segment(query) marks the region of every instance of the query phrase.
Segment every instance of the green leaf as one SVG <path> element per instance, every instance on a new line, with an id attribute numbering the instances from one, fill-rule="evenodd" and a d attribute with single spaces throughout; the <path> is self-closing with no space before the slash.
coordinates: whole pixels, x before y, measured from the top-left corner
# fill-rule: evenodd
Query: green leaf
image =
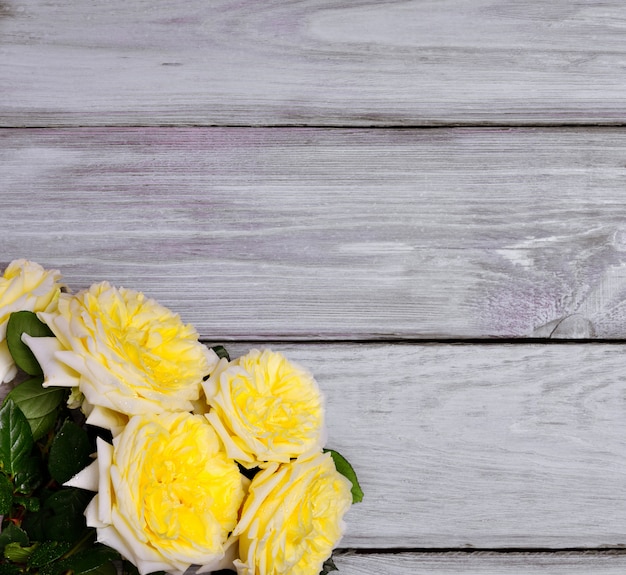
<path id="1" fill-rule="evenodd" d="M 14 477 L 15 490 L 23 494 L 29 494 L 41 484 L 42 476 L 41 472 L 42 468 L 42 463 L 40 457 L 36 456 L 30 456 L 24 463 L 24 464 Z"/>
<path id="2" fill-rule="evenodd" d="M 328 575 L 328 573 L 335 571 L 339 571 L 335 564 L 332 555 L 324 562 L 322 569 L 322 570 L 319 575 Z"/>
<path id="3" fill-rule="evenodd" d="M 43 388 L 41 377 L 35 377 L 23 382 L 8 393 L 5 400 L 12 399 L 28 419 L 35 442 L 43 436 L 53 427 L 56 420 L 58 406 L 64 401 L 67 393 L 66 389 L 55 387 Z"/>
<path id="4" fill-rule="evenodd" d="M 5 546 L 4 553 L 5 558 L 11 561 L 19 563 L 23 563 L 27 562 L 29 558 L 34 551 L 38 545 L 38 543 L 34 543 L 33 545 L 26 547 L 22 547 L 18 542 L 9 543 Z"/>
<path id="5" fill-rule="evenodd" d="M 48 467 L 51 475 L 57 482 L 62 483 L 66 482 L 90 463 L 91 461 L 90 455 L 93 450 L 91 443 L 85 430 L 76 424 L 70 421 L 66 421 L 61 428 L 55 437 L 50 450 Z"/>
<path id="6" fill-rule="evenodd" d="M 110 562 L 104 564 L 100 566 L 95 569 L 88 572 L 91 575 L 117 575 L 118 571 L 117 567 L 115 563 L 110 561 Z"/>
<path id="7" fill-rule="evenodd" d="M 228 361 L 230 362 L 230 356 L 228 352 L 225 347 L 221 345 L 218 345 L 211 348 L 216 354 L 219 358 L 224 358 Z"/>
<path id="8" fill-rule="evenodd" d="M 46 532 L 45 533 L 46 518 L 50 513 L 41 509 L 39 511 L 28 513 L 22 522 L 22 527 L 28 535 L 31 540 L 43 540 L 47 539 Z"/>
<path id="9" fill-rule="evenodd" d="M 19 566 L 12 563 L 0 563 L 0 575 L 19 575 L 23 572 Z"/>
<path id="10" fill-rule="evenodd" d="M 331 449 L 324 449 L 324 452 L 330 453 L 338 472 L 349 480 L 352 484 L 352 488 L 351 490 L 353 499 L 353 503 L 361 502 L 363 498 L 363 492 L 358 481 L 357 475 L 349 462 L 340 454 L 336 451 Z"/>
<path id="11" fill-rule="evenodd" d="M 118 552 L 110 548 L 103 545 L 96 544 L 88 548 L 48 566 L 45 570 L 45 575 L 55 575 L 69 571 L 73 572 L 74 575 L 80 575 L 88 573 L 95 575 L 97 571 L 100 572 L 105 566 L 120 557 Z M 113 573 L 108 566 L 104 571 L 104 574 Z"/>
<path id="12" fill-rule="evenodd" d="M 35 442 L 45 436 L 54 426 L 57 420 L 58 412 L 54 411 L 42 417 L 34 419 L 28 419 Z"/>
<path id="13" fill-rule="evenodd" d="M 7 475 L 12 476 L 29 468 L 30 466 L 29 460 L 34 443 L 31 430 L 27 420 L 25 416 L 11 399 L 4 404 L 0 410 L 0 467 Z"/>
<path id="14" fill-rule="evenodd" d="M 66 391 L 64 388 L 52 387 L 44 388 L 42 384 L 43 381 L 41 377 L 35 377 L 22 382 L 7 394 L 7 399 L 12 399 L 28 419 L 41 417 L 53 412 L 63 401 Z"/>
<path id="15" fill-rule="evenodd" d="M 41 513 L 43 521 L 43 528 L 46 539 L 75 542 L 85 533 L 86 525 L 84 510 L 94 494 L 77 488 L 66 488 L 52 494 L 44 503 Z"/>
<path id="16" fill-rule="evenodd" d="M 28 563 L 28 567 L 41 567 L 59 559 L 63 555 L 72 548 L 72 542 L 48 541 L 44 541 L 33 553 L 30 557 Z"/>
<path id="17" fill-rule="evenodd" d="M 15 503 L 24 507 L 27 511 L 32 512 L 38 512 L 41 506 L 40 501 L 38 497 L 29 497 L 19 496 L 15 498 Z"/>
<path id="18" fill-rule="evenodd" d="M 0 474 L 0 515 L 7 515 L 10 513 L 13 503 L 14 498 L 13 494 L 14 490 L 13 485 L 10 479 L 4 474 Z"/>
<path id="19" fill-rule="evenodd" d="M 6 338 L 9 351 L 18 367 L 30 375 L 42 375 L 42 370 L 34 355 L 28 346 L 21 339 L 23 332 L 35 337 L 53 337 L 54 335 L 47 325 L 40 321 L 35 313 L 28 311 L 20 311 L 12 313 L 8 320 L 7 327 Z"/>
<path id="20" fill-rule="evenodd" d="M 18 543 L 19 545 L 26 546 L 29 542 L 29 538 L 26 532 L 21 529 L 12 523 L 9 523 L 9 525 L 3 529 L 0 535 L 0 551 L 3 551 L 7 544 L 12 543 Z"/>

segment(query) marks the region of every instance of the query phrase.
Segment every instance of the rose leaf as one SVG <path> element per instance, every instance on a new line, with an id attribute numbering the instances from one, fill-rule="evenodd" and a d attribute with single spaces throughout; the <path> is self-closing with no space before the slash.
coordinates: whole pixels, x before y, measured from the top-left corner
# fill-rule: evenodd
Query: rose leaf
<path id="1" fill-rule="evenodd" d="M 10 512 L 13 504 L 14 498 L 14 490 L 13 485 L 10 479 L 4 474 L 0 474 L 0 515 L 8 515 Z"/>
<path id="2" fill-rule="evenodd" d="M 31 467 L 30 456 L 34 443 L 30 426 L 25 416 L 13 401 L 9 399 L 0 410 L 0 466 L 6 475 L 12 476 L 27 470 Z"/>
<path id="3" fill-rule="evenodd" d="M 10 543 L 17 543 L 24 546 L 28 545 L 29 541 L 27 533 L 12 523 L 9 523 L 2 531 L 0 534 L 0 552 L 3 552 L 6 545 Z"/>
<path id="4" fill-rule="evenodd" d="M 72 543 L 68 542 L 54 541 L 43 541 L 30 557 L 28 561 L 28 567 L 41 567 L 55 561 L 71 549 Z"/>
<path id="5" fill-rule="evenodd" d="M 4 549 L 4 557 L 10 561 L 18 563 L 24 563 L 27 561 L 38 545 L 38 543 L 25 547 L 24 547 L 17 542 L 11 542 L 6 545 Z"/>
<path id="6" fill-rule="evenodd" d="M 119 553 L 112 549 L 103 545 L 96 544 L 89 548 L 68 557 L 52 565 L 51 575 L 71 571 L 75 575 L 81 575 L 87 573 L 105 575 L 112 575 L 116 572 L 112 561 L 119 559 Z"/>
<path id="7" fill-rule="evenodd" d="M 12 313 L 8 320 L 7 327 L 6 338 L 9 351 L 17 366 L 30 375 L 42 375 L 42 370 L 34 355 L 30 349 L 22 340 L 22 334 L 26 333 L 34 337 L 53 337 L 54 335 L 47 325 L 40 321 L 35 313 L 28 311 L 20 311 Z"/>
<path id="8" fill-rule="evenodd" d="M 219 358 L 223 358 L 230 362 L 230 356 L 228 352 L 225 347 L 221 345 L 217 345 L 210 348 L 216 353 L 216 354 Z"/>
<path id="9" fill-rule="evenodd" d="M 15 486 L 17 492 L 24 494 L 29 494 L 41 484 L 42 478 L 41 472 L 42 468 L 42 463 L 39 456 L 33 455 L 27 459 L 15 475 L 13 479 Z"/>
<path id="10" fill-rule="evenodd" d="M 91 462 L 90 454 L 92 453 L 93 449 L 87 433 L 83 428 L 70 421 L 66 421 L 56 435 L 51 446 L 50 451 L 48 465 L 51 477 L 60 483 L 64 483 L 74 476 Z"/>
<path id="11" fill-rule="evenodd" d="M 86 526 L 84 511 L 93 494 L 77 488 L 64 488 L 47 498 L 40 513 L 35 514 L 42 523 L 45 539 L 74 542 L 84 535 Z"/>

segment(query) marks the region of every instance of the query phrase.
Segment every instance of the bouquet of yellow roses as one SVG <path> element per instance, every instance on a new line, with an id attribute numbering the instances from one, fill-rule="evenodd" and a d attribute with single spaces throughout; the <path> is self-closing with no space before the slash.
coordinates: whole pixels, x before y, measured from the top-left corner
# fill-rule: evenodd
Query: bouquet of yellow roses
<path id="1" fill-rule="evenodd" d="M 100 283 L 72 295 L 62 284 L 60 273 L 24 260 L 12 261 L 0 279 L 0 382 L 11 388 L 0 409 L 0 574 L 38 573 L 42 575 L 140 573 L 164 572 L 181 575 L 192 566 L 198 574 L 230 569 L 240 575 L 318 575 L 335 569 L 331 556 L 344 531 L 343 516 L 353 502 L 360 501 L 362 493 L 351 465 L 335 451 L 326 449 L 323 396 L 310 372 L 271 350 L 254 350 L 232 361 L 223 347 L 206 348 L 192 326 L 183 324 L 179 316 L 139 292 Z"/>

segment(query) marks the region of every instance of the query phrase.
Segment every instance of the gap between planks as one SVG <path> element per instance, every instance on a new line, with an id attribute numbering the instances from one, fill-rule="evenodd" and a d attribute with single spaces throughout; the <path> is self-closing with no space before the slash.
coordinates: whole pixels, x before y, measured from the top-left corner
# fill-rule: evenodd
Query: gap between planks
<path id="1" fill-rule="evenodd" d="M 503 552 L 453 550 L 448 552 L 420 552 L 402 551 L 391 553 L 365 553 L 339 550 L 334 556 L 340 575 L 369 575 L 381 573 L 387 575 L 405 575 L 409 573 L 417 575 L 622 575 L 626 569 L 626 554 L 622 551 L 611 550 L 605 551 Z"/>

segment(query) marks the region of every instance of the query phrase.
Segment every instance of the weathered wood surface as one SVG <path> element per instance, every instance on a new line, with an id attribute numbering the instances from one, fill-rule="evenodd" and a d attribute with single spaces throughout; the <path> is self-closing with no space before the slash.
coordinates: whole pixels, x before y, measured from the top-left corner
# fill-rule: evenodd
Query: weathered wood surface
<path id="1" fill-rule="evenodd" d="M 626 503 L 623 493 L 623 478 L 626 471 L 626 427 L 622 345 L 480 345 L 276 344 L 271 347 L 312 370 L 326 395 L 330 446 L 350 458 L 359 476 L 366 497 L 347 514 L 348 530 L 340 546 L 345 549 L 388 549 L 401 551 L 397 557 L 389 553 L 340 556 L 340 561 L 356 572 L 378 572 L 376 565 L 388 565 L 389 572 L 409 566 L 439 575 L 458 568 L 460 573 L 516 573 L 523 564 L 537 572 L 564 573 L 566 568 L 595 566 L 599 573 L 612 573 L 607 567 L 624 566 L 626 554 L 581 552 L 573 553 L 402 553 L 402 549 L 567 549 L 622 548 L 626 543 Z M 247 344 L 228 345 L 233 357 L 249 351 Z"/>
<path id="2" fill-rule="evenodd" d="M 35 0 L 2 0 L 0 4 L 0 126 L 204 124 L 208 125 L 398 125 L 561 123 L 622 123 L 625 117 L 626 75 L 622 73 L 626 50 L 626 6 L 621 0 L 575 3 L 565 0 L 512 2 L 508 0 L 389 1 L 329 0 L 242 2 L 187 0 L 85 2 L 81 0 L 42 2 Z"/>
<path id="3" fill-rule="evenodd" d="M 463 575 L 622 575 L 626 570 L 626 557 L 621 553 L 609 552 L 563 553 L 417 553 L 358 555 L 338 555 L 336 561 L 341 575 L 372 575 L 376 574 L 393 575 Z"/>
<path id="4" fill-rule="evenodd" d="M 229 2 L 0 0 L 0 128 L 45 127 L 41 130 L 0 130 L 1 265 L 22 256 L 62 270 L 71 286 L 79 288 L 103 279 L 147 292 L 197 326 L 203 338 L 220 343 L 235 339 L 234 354 L 249 349 L 242 340 L 304 340 L 272 345 L 313 370 L 328 397 L 331 444 L 354 462 L 367 496 L 348 516 L 349 530 L 341 546 L 371 552 L 337 556 L 342 574 L 613 575 L 626 570 L 626 555 L 614 552 L 558 552 L 626 545 L 626 403 L 622 346 L 605 344 L 567 345 L 428 345 L 409 340 L 461 338 L 626 338 L 626 249 L 626 129 L 589 128 L 591 124 L 622 125 L 626 116 L 626 4 L 617 0 L 585 3 L 505 0 Z M 578 125 L 577 129 L 476 129 L 481 126 Z M 456 125 L 469 128 L 433 130 L 344 129 Z M 435 552 L 466 547 L 520 551 L 492 553 Z M 288 129 L 284 126 L 344 127 L 340 129 Z"/>
<path id="5" fill-rule="evenodd" d="M 26 257 L 63 270 L 70 284 L 79 288 L 102 279 L 143 290 L 195 322 L 202 336 L 220 339 L 349 339 L 543 337 L 626 337 L 626 205 L 624 201 L 626 130 L 608 129 L 417 130 L 239 129 L 94 129 L 0 130 L 0 195 L 2 202 L 0 237 L 4 264 L 14 257 Z"/>
<path id="6" fill-rule="evenodd" d="M 459 345 L 277 344 L 270 345 L 313 371 L 328 400 L 329 446 L 342 452 L 353 464 L 360 477 L 366 498 L 346 515 L 349 528 L 341 547 L 352 548 L 476 548 L 559 549 L 613 547 L 626 545 L 626 500 L 623 481 L 626 473 L 626 432 L 623 346 L 612 344 Z M 249 344 L 227 345 L 234 356 L 247 352 Z"/>

